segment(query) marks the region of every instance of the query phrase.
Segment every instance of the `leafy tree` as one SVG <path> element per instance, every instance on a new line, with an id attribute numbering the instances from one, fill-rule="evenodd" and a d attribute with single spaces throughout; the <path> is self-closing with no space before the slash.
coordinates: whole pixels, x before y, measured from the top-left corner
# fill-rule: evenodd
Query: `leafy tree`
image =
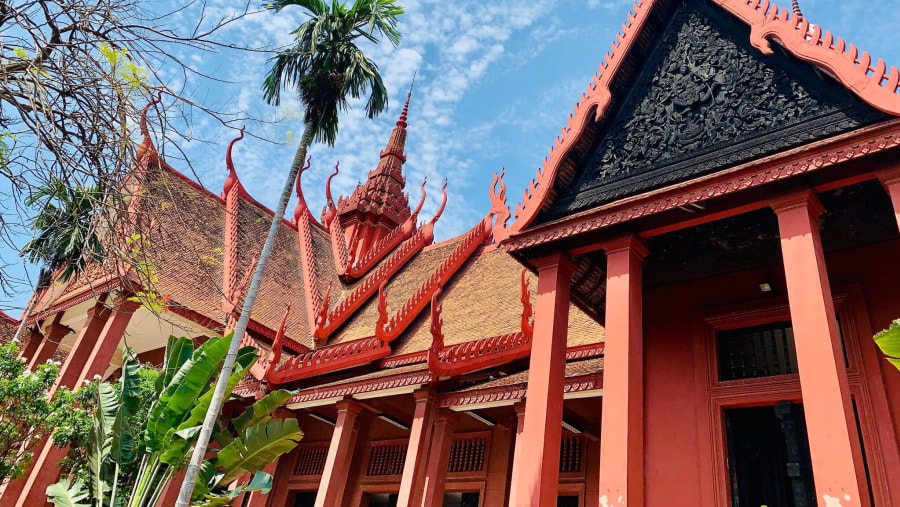
<path id="1" fill-rule="evenodd" d="M 222 30 L 248 13 L 249 1 L 238 2 L 231 14 L 210 20 L 210 12 L 222 13 L 222 9 L 206 9 L 206 0 L 169 3 L 134 0 L 1 0 L 0 11 L 0 187 L 0 241 L 18 251 L 21 237 L 27 237 L 35 210 L 22 204 L 39 189 L 63 182 L 70 188 L 98 188 L 94 204 L 110 229 L 131 219 L 126 212 L 129 196 L 127 191 L 119 192 L 122 181 L 130 172 L 141 137 L 138 131 L 143 106 L 158 92 L 164 93 L 163 103 L 154 104 L 154 108 L 174 107 L 180 112 L 169 121 L 161 114 L 151 129 L 159 153 L 177 155 L 180 141 L 194 137 L 186 119 L 202 115 L 219 123 L 244 122 L 241 118 L 195 103 L 184 91 L 207 78 L 192 62 L 196 55 L 226 49 L 249 50 L 220 37 Z M 15 281 L 5 262 L 0 262 L 0 289 L 10 293 Z M 120 249 L 107 247 L 107 255 L 119 255 Z"/>
<path id="2" fill-rule="evenodd" d="M 22 477 L 33 456 L 33 450 L 36 445 L 51 433 L 70 411 L 74 400 L 73 394 L 65 388 L 58 389 L 52 399 L 50 393 L 59 371 L 57 363 L 39 364 L 33 372 L 28 370 L 24 360 L 17 359 L 18 347 L 13 342 L 0 347 L 0 482 Z"/>
<path id="3" fill-rule="evenodd" d="M 144 374 L 132 351 L 127 348 L 119 384 L 99 383 L 82 388 L 92 399 L 86 404 L 90 422 L 87 431 L 80 430 L 65 434 L 66 441 L 54 438 L 59 443 L 80 444 L 81 456 L 77 459 L 75 472 L 47 489 L 48 499 L 58 506 L 90 506 L 118 505 L 132 507 L 147 507 L 155 505 L 166 484 L 177 470 L 184 468 L 189 450 L 196 440 L 202 420 L 213 397 L 212 385 L 224 362 L 230 341 L 230 336 L 209 339 L 197 348 L 186 338 L 170 338 L 162 371 Z M 296 419 L 276 419 L 271 415 L 291 396 L 290 392 L 281 390 L 271 393 L 246 408 L 243 413 L 229 421 L 216 420 L 215 441 L 219 448 L 215 455 L 204 460 L 192 499 L 196 505 L 230 505 L 233 498 L 246 491 L 271 489 L 272 477 L 261 471 L 267 464 L 293 449 L 302 436 Z M 227 386 L 228 396 L 257 359 L 255 348 L 249 347 L 240 350 L 238 359 Z M 248 473 L 253 475 L 249 481 L 229 490 L 229 486 Z"/>
<path id="4" fill-rule="evenodd" d="M 889 328 L 877 333 L 874 337 L 875 342 L 886 356 L 888 361 L 896 368 L 900 371 L 900 320 L 896 320 L 891 323 Z"/>
<path id="5" fill-rule="evenodd" d="M 38 189 L 26 202 L 29 207 L 40 206 L 40 212 L 31 220 L 35 236 L 20 251 L 30 262 L 43 264 L 35 291 L 13 339 L 19 340 L 42 292 L 50 285 L 53 274 L 58 270 L 57 281 L 64 282 L 83 272 L 89 262 L 102 262 L 104 251 L 97 229 L 99 224 L 97 220 L 98 202 L 102 201 L 101 192 L 95 187 L 70 187 L 60 180 L 56 180 Z"/>
<path id="6" fill-rule="evenodd" d="M 358 99 L 369 93 L 365 108 L 370 119 L 387 108 L 388 95 L 376 65 L 357 44 L 360 39 L 377 44 L 382 36 L 395 46 L 399 43 L 400 35 L 396 28 L 397 20 L 403 9 L 393 0 L 356 0 L 349 6 L 336 0 L 329 4 L 321 0 L 275 0 L 266 7 L 277 12 L 289 6 L 299 6 L 307 12 L 310 18 L 294 31 L 295 45 L 278 53 L 272 60 L 272 67 L 263 83 L 263 95 L 269 103 L 278 105 L 283 87 L 297 92 L 305 110 L 303 133 L 272 220 L 270 228 L 253 275 L 221 374 L 217 382 L 215 394 L 207 413 L 176 505 L 183 507 L 188 505 L 214 425 L 225 397 L 226 386 L 238 353 L 239 344 L 246 330 L 254 301 L 298 172 L 306 157 L 307 149 L 313 138 L 333 145 L 338 132 L 339 112 L 349 107 L 348 97 Z"/>

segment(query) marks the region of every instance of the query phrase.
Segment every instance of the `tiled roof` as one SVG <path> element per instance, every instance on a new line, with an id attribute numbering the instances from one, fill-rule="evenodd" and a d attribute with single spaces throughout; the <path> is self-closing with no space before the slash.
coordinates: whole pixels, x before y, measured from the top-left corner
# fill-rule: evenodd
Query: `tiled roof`
<path id="1" fill-rule="evenodd" d="M 222 286 L 226 210 L 222 199 L 190 182 L 170 169 L 151 168 L 146 179 L 147 191 L 142 196 L 142 205 L 154 216 L 156 227 L 148 250 L 156 269 L 156 290 L 176 304 L 219 323 L 225 322 L 222 306 Z M 504 250 L 489 247 L 474 253 L 445 285 L 442 292 L 445 346 L 519 332 L 522 309 L 520 290 L 521 265 Z M 286 223 L 280 227 L 273 254 L 268 263 L 252 316 L 252 320 L 274 332 L 278 328 L 286 305 L 292 304 L 286 328 L 286 337 L 310 348 L 315 348 L 309 328 L 298 231 Z M 386 283 L 388 314 L 393 316 L 460 243 L 463 235 L 426 248 L 414 256 Z M 242 198 L 238 206 L 237 280 L 242 280 L 260 250 L 271 220 L 270 212 Z M 331 286 L 331 304 L 332 308 L 362 280 L 346 283 L 337 276 L 328 233 L 313 224 L 311 236 L 318 285 L 323 294 Z M 329 339 L 328 346 L 375 336 L 378 295 L 374 294 Z M 429 311 L 423 309 L 406 330 L 392 344 L 393 356 L 425 351 L 431 344 Z M 569 347 L 603 341 L 603 328 L 574 305 L 570 307 Z M 528 271 L 532 306 L 536 300 L 537 278 Z M 70 295 L 72 290 L 61 288 L 52 295 L 57 301 Z M 285 348 L 282 363 L 292 353 Z"/>
<path id="2" fill-rule="evenodd" d="M 10 341 L 15 334 L 19 324 L 16 320 L 0 310 L 0 345 L 4 345 Z"/>

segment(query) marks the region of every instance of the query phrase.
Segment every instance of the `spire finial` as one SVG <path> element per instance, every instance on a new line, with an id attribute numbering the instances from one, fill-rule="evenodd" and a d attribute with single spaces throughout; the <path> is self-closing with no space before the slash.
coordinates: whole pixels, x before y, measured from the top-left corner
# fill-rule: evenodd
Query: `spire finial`
<path id="1" fill-rule="evenodd" d="M 407 127 L 408 108 L 415 81 L 417 70 L 417 68 L 412 79 L 404 107 L 398 120 L 396 124 L 398 127 L 405 128 Z"/>
<path id="2" fill-rule="evenodd" d="M 799 0 L 792 0 L 793 13 L 795 17 L 795 18 L 800 19 L 804 18 L 803 17 L 799 4 Z"/>

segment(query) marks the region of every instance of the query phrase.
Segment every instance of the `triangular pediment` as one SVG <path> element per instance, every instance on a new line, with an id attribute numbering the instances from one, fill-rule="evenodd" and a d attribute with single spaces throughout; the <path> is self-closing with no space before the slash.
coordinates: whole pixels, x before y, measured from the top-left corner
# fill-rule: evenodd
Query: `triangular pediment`
<path id="1" fill-rule="evenodd" d="M 700 0 L 685 0 L 657 3 L 654 19 L 637 39 L 643 43 L 633 50 L 611 87 L 612 101 L 602 119 L 585 129 L 585 137 L 568 156 L 569 171 L 563 171 L 554 183 L 555 197 L 538 217 L 539 222 L 555 219 L 618 199 L 709 173 L 888 119 L 888 115 L 868 105 L 832 78 L 773 43 L 773 55 L 765 55 L 750 44 L 750 28 L 720 8 Z"/>

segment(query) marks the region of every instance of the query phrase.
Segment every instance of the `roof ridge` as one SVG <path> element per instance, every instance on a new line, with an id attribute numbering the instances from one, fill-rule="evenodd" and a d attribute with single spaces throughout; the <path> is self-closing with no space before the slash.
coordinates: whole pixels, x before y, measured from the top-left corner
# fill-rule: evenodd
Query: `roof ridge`
<path id="1" fill-rule="evenodd" d="M 310 377 L 319 374 L 336 371 L 366 364 L 390 355 L 391 351 L 390 345 L 372 337 L 368 337 L 348 342 L 331 345 L 300 355 L 294 356 L 281 365 L 274 361 L 267 379 L 274 384 L 282 384 Z"/>
<path id="2" fill-rule="evenodd" d="M 375 334 L 378 338 L 386 342 L 393 341 L 407 328 L 412 321 L 429 303 L 431 298 L 462 266 L 472 255 L 490 236 L 491 230 L 492 214 L 489 214 L 466 233 L 460 242 L 443 262 L 433 271 L 413 294 L 397 311 L 394 316 L 388 319 L 386 299 L 387 293 L 384 281 L 379 288 L 378 317 Z"/>
<path id="3" fill-rule="evenodd" d="M 889 71 L 881 58 L 873 68 L 871 55 L 867 52 L 860 53 L 854 44 L 847 45 L 842 38 L 835 39 L 831 32 L 811 23 L 801 15 L 794 15 L 769 0 L 710 0 L 751 27 L 750 43 L 764 54 L 773 54 L 768 39 L 775 36 L 794 57 L 826 68 L 842 84 L 875 108 L 892 115 L 900 115 L 900 71 L 892 66 Z M 518 234 L 533 222 L 549 195 L 557 174 L 567 154 L 581 136 L 587 123 L 591 118 L 600 121 L 611 101 L 610 83 L 658 0 L 637 0 L 629 12 L 626 20 L 589 84 L 574 108 L 535 175 L 523 193 L 522 200 L 516 205 L 514 222 L 509 228 L 510 234 Z"/>

